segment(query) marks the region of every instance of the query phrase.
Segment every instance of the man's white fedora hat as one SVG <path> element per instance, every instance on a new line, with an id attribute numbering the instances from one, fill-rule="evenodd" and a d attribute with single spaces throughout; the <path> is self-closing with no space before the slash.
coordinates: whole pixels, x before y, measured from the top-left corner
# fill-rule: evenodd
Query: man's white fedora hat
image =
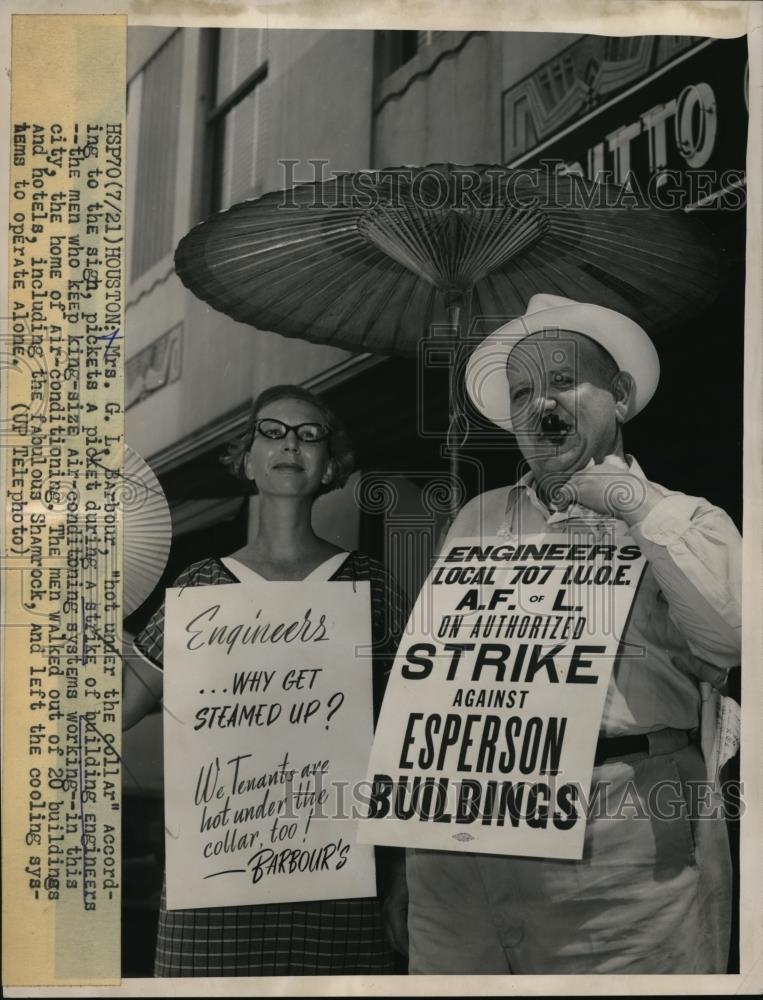
<path id="1" fill-rule="evenodd" d="M 576 332 L 587 336 L 607 350 L 621 370 L 629 373 L 635 381 L 635 393 L 627 418 L 633 417 L 645 407 L 655 392 L 659 379 L 659 359 L 652 340 L 639 325 L 624 315 L 607 308 L 548 294 L 535 294 L 529 301 L 526 313 L 501 327 L 488 336 L 472 354 L 467 365 L 465 382 L 467 391 L 474 406 L 492 422 L 507 430 L 512 430 L 506 365 L 511 352 L 525 337 L 543 330 Z"/>

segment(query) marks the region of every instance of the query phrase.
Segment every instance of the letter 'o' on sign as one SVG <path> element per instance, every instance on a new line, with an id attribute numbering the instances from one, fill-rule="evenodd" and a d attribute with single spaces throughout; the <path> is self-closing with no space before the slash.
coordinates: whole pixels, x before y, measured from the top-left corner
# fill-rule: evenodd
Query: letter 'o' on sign
<path id="1" fill-rule="evenodd" d="M 680 153 L 689 167 L 698 168 L 704 165 L 711 156 L 714 146 L 717 128 L 717 112 L 714 92 L 707 83 L 686 86 L 678 97 L 674 122 L 676 143 Z"/>

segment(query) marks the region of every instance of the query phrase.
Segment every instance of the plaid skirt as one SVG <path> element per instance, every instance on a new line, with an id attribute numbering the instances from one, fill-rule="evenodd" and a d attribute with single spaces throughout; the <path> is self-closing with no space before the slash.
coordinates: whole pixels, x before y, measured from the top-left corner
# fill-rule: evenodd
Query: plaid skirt
<path id="1" fill-rule="evenodd" d="M 386 935 L 378 898 L 367 898 L 167 911 L 165 886 L 162 893 L 154 974 L 158 977 L 206 976 L 268 976 L 390 973 L 394 971 L 392 952 Z"/>

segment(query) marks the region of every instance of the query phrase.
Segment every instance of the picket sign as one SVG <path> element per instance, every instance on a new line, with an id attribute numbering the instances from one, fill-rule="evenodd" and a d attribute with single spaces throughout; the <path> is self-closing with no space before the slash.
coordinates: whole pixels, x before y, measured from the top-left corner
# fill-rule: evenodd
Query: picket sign
<path id="1" fill-rule="evenodd" d="M 373 849 L 356 843 L 357 819 L 350 818 L 350 792 L 365 776 L 373 730 L 370 604 L 369 583 L 316 580 L 276 583 L 251 578 L 244 583 L 168 590 L 166 602 L 164 724 L 167 901 L 169 909 L 359 897 L 376 893 Z"/>
<path id="2" fill-rule="evenodd" d="M 368 777 L 374 791 L 359 830 L 360 842 L 446 850 L 567 859 L 581 859 L 595 750 L 608 684 L 645 565 L 641 552 L 620 526 L 573 536 L 553 534 L 508 538 L 461 538 L 449 540 L 420 594 L 388 684 L 371 755 Z"/>

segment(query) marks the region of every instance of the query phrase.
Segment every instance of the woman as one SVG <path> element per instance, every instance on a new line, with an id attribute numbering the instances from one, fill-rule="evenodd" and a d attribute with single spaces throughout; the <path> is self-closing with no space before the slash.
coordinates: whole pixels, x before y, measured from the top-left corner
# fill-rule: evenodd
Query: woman
<path id="1" fill-rule="evenodd" d="M 341 424 L 315 395 L 297 386 L 277 386 L 264 391 L 254 403 L 245 435 L 231 448 L 227 460 L 232 470 L 260 496 L 257 534 L 241 549 L 225 560 L 212 558 L 195 563 L 180 574 L 174 586 L 215 585 L 244 582 L 253 575 L 264 580 L 289 581 L 320 578 L 338 581 L 370 580 L 372 627 L 375 653 L 373 664 L 374 715 L 376 719 L 395 648 L 406 622 L 400 590 L 378 562 L 357 551 L 348 553 L 314 533 L 310 515 L 317 496 L 344 485 L 355 464 Z M 390 941 L 400 951 L 406 950 L 404 869 L 401 852 L 377 848 L 377 878 L 381 899 L 371 898 L 168 911 L 162 893 L 155 970 L 155 976 L 281 975 L 394 972 Z M 162 606 L 133 643 L 140 659 L 133 655 L 125 672 L 124 727 L 134 724 L 161 695 L 164 611 Z"/>

